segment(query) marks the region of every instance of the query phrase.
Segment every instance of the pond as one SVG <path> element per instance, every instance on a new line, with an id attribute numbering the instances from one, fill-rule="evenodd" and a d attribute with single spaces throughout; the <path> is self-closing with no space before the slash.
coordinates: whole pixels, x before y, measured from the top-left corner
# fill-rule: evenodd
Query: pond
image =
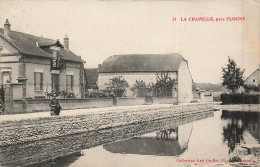
<path id="1" fill-rule="evenodd" d="M 132 136 L 127 139 L 114 141 L 103 145 L 81 150 L 74 149 L 72 144 L 70 147 L 72 153 L 66 156 L 62 156 L 51 161 L 32 165 L 30 166 L 39 166 L 37 167 L 51 166 L 66 167 L 64 166 L 75 167 L 91 166 L 118 167 L 124 166 L 143 167 L 148 166 L 150 167 L 185 166 L 191 162 L 196 161 L 200 161 L 200 163 L 219 162 L 228 160 L 229 153 L 233 152 L 234 148 L 238 145 L 243 143 L 250 144 L 260 143 L 260 128 L 260 114 L 253 112 L 239 112 L 217 111 L 208 117 L 200 120 L 177 125 L 161 127 L 159 130 L 141 135 Z M 40 154 L 37 158 L 41 158 Z"/>

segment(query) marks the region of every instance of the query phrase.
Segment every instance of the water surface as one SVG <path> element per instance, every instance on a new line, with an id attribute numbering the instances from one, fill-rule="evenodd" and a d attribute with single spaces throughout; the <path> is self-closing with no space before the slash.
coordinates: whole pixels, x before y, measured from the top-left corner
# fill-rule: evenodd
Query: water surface
<path id="1" fill-rule="evenodd" d="M 228 156 L 238 144 L 250 144 L 259 143 L 260 136 L 259 127 L 259 113 L 249 112 L 251 113 L 240 112 L 218 111 L 214 113 L 214 117 L 212 117 L 178 126 L 178 137 L 176 134 L 176 129 L 169 129 L 173 131 L 169 137 L 161 137 L 160 132 L 162 131 L 147 134 L 130 139 L 88 149 L 81 151 L 82 155 L 69 166 L 72 167 L 95 166 L 118 167 L 125 166 L 146 167 L 166 167 L 185 166 L 190 163 L 183 162 L 181 161 L 198 160 L 202 162 L 196 163 L 203 165 L 203 161 L 206 163 L 214 163 L 228 160 Z"/>
<path id="2" fill-rule="evenodd" d="M 170 167 L 186 166 L 193 161 L 201 161 L 195 163 L 202 165 L 205 163 L 213 163 L 225 161 L 229 160 L 229 154 L 233 152 L 236 146 L 242 144 L 254 144 L 259 143 L 260 135 L 259 131 L 260 123 L 260 114 L 253 112 L 239 112 L 217 111 L 208 115 L 204 119 L 193 121 L 189 118 L 176 121 L 171 119 L 167 119 L 151 123 L 144 123 L 132 126 L 134 128 L 149 132 L 142 135 L 131 135 L 139 133 L 133 133 L 131 127 L 126 127 L 128 133 L 122 133 L 121 129 L 109 130 L 105 130 L 101 132 L 94 132 L 62 137 L 53 139 L 34 142 L 2 148 L 3 153 L 1 162 L 7 164 L 6 166 L 13 166 L 13 164 L 22 164 L 31 160 L 39 160 L 49 158 L 49 161 L 31 165 L 29 166 L 47 167 L 51 166 L 66 167 L 100 166 L 105 167 L 120 167 L 124 166 L 143 167 Z M 83 143 L 87 141 L 93 141 L 93 146 L 95 146 L 95 138 L 91 138 L 99 133 L 104 136 L 107 144 L 95 147 L 89 148 L 89 144 Z M 63 155 L 59 157 L 52 159 L 52 155 Z M 16 162 L 12 164 L 10 161 L 16 158 Z M 110 139 L 112 134 L 114 139 Z"/>

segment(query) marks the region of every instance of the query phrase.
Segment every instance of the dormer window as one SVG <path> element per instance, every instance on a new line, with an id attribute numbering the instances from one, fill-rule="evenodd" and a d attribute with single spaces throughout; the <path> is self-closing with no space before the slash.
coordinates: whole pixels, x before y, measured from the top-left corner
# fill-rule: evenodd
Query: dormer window
<path id="1" fill-rule="evenodd" d="M 61 54 L 60 55 L 60 50 L 61 48 L 57 46 L 51 46 L 50 48 L 52 51 L 52 64 L 51 62 L 52 66 L 51 69 L 54 70 L 61 70 L 66 68 L 66 63 L 63 58 Z"/>
<path id="2" fill-rule="evenodd" d="M 58 51 L 57 50 L 53 50 L 53 58 L 56 59 L 58 58 Z"/>

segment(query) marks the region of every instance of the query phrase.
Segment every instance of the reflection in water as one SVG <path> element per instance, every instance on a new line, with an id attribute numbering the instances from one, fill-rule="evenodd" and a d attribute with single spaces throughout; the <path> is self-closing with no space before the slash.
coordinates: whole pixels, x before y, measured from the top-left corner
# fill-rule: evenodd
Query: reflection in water
<path id="1" fill-rule="evenodd" d="M 237 144 L 246 143 L 250 143 L 250 145 L 253 141 L 252 140 L 256 139 L 255 141 L 256 143 L 260 143 L 260 128 L 259 130 L 260 124 L 260 114 L 256 112 L 241 112 L 227 111 L 223 110 L 222 113 L 221 119 L 227 121 L 227 125 L 223 127 L 223 132 L 224 142 L 227 141 L 229 149 L 229 153 L 233 152 Z"/>
<path id="2" fill-rule="evenodd" d="M 41 167 L 63 167 L 68 166 L 75 161 L 81 156 L 81 153 L 79 152 L 78 152 L 65 156 L 59 157 L 52 160 L 51 160 L 37 164 L 28 165 L 28 167 L 36 167 L 34 166 Z"/>
<path id="3" fill-rule="evenodd" d="M 171 134 L 174 133 L 175 133 L 175 140 L 178 140 L 178 126 L 177 128 L 169 129 L 161 130 L 157 132 L 156 133 L 156 139 L 166 140 L 171 139 Z"/>
<path id="4" fill-rule="evenodd" d="M 182 154 L 188 147 L 189 140 L 193 129 L 192 125 L 190 124 L 189 128 L 179 130 L 179 128 L 184 126 L 180 126 L 175 128 L 168 129 L 164 129 L 153 133 L 151 133 L 123 141 L 119 141 L 111 144 L 104 145 L 103 147 L 108 151 L 115 153 L 131 154 L 148 155 L 169 156 L 174 156 Z"/>
<path id="5" fill-rule="evenodd" d="M 0 147 L 0 166 L 25 166 L 29 164 L 35 163 L 39 166 L 46 164 L 46 166 L 50 166 L 54 164 L 54 166 L 69 166 L 62 163 L 62 157 L 70 157 L 71 153 L 80 152 L 83 150 L 93 147 L 107 143 L 111 143 L 120 140 L 128 139 L 134 136 L 138 136 L 156 131 L 160 129 L 171 129 L 180 125 L 197 120 L 202 119 L 209 117 L 213 117 L 214 113 L 210 111 L 199 115 L 192 115 L 188 117 L 184 118 L 169 117 L 162 119 L 157 119 L 152 121 L 136 122 L 127 125 L 117 126 L 110 128 L 103 128 L 96 130 L 70 135 L 54 138 L 21 143 L 14 145 L 8 145 Z M 169 148 L 170 150 L 172 144 L 181 147 L 175 150 L 174 152 L 169 150 L 169 154 L 174 155 L 180 154 L 185 148 L 185 143 L 180 143 L 183 141 L 189 141 L 187 140 L 182 140 L 180 133 L 178 129 L 178 141 L 172 140 L 172 138 L 177 133 L 172 131 L 173 132 L 167 131 L 168 138 L 165 133 L 165 139 L 163 140 L 157 140 L 154 133 L 154 138 L 150 141 L 160 143 L 165 145 L 165 149 Z M 72 162 L 76 159 L 75 156 L 72 156 L 71 161 Z M 164 140 L 168 142 L 165 144 Z M 133 146 L 136 144 L 135 142 Z M 162 150 L 162 154 L 164 154 Z"/>
<path id="6" fill-rule="evenodd" d="M 230 147 L 228 146 L 228 142 L 223 143 L 224 136 L 230 136 L 223 133 L 223 129 L 229 129 L 229 132 L 232 132 L 232 118 L 233 114 L 229 115 L 229 112 L 216 111 L 213 117 L 185 124 L 167 127 L 160 131 L 139 136 L 124 141 L 120 141 L 102 146 L 84 150 L 82 151 L 83 155 L 76 161 L 69 166 L 71 167 L 90 166 L 120 167 L 124 164 L 123 166 L 140 167 L 174 167 L 193 166 L 191 163 L 186 163 L 188 164 L 177 162 L 177 159 L 186 159 L 195 160 L 199 159 L 204 160 L 208 159 L 211 160 L 215 159 L 218 160 L 228 160 L 229 156 Z M 245 120 L 249 121 L 246 126 L 244 119 L 238 119 L 238 121 L 233 120 L 233 128 L 235 124 L 240 129 L 244 128 L 241 139 L 242 142 L 251 143 L 257 141 L 253 136 L 257 134 L 259 140 L 259 131 L 257 123 L 258 118 L 252 121 L 251 116 Z M 207 166 L 202 163 L 198 163 L 194 166 Z M 97 162 L 96 157 L 100 157 L 103 161 Z M 237 131 L 233 131 L 233 133 L 239 136 Z M 226 141 L 228 141 L 230 137 L 226 137 Z M 212 162 L 210 166 L 215 165 Z"/>
<path id="7" fill-rule="evenodd" d="M 65 167 L 94 166 L 98 166 L 121 167 L 123 163 L 129 166 L 147 166 L 151 167 L 166 166 L 182 166 L 182 163 L 176 162 L 176 158 L 181 159 L 227 159 L 229 153 L 233 151 L 237 144 L 244 143 L 252 144 L 259 143 L 260 135 L 259 129 L 260 125 L 260 117 L 259 113 L 249 112 L 238 112 L 218 111 L 213 114 L 213 112 L 205 115 L 204 119 L 197 121 L 197 118 L 187 119 L 181 119 L 167 118 L 165 119 L 133 124 L 126 126 L 106 129 L 56 138 L 0 147 L 0 166 L 24 166 L 29 163 L 39 163 L 31 166 L 36 165 L 40 167 L 51 166 Z M 111 143 L 100 147 L 90 148 L 105 143 Z M 102 160 L 97 162 L 97 157 Z M 44 164 L 38 162 L 46 161 Z"/>

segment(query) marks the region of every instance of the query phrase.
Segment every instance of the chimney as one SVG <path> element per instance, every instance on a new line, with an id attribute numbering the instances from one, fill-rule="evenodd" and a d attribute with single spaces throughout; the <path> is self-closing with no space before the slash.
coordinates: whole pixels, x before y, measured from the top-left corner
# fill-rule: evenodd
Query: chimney
<path id="1" fill-rule="evenodd" d="M 69 39 L 67 35 L 67 33 L 64 38 L 64 47 L 69 50 Z"/>
<path id="2" fill-rule="evenodd" d="M 10 31 L 11 23 L 10 25 L 8 19 L 6 19 L 6 21 L 4 25 L 4 35 L 9 38 L 10 38 Z"/>

